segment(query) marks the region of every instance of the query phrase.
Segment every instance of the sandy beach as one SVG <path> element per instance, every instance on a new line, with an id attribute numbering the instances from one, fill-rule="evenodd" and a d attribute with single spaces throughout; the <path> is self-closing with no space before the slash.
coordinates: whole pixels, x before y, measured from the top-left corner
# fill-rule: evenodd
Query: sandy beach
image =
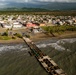
<path id="1" fill-rule="evenodd" d="M 76 30 L 75 32 L 69 31 L 71 32 L 68 31 L 66 32 L 65 32 L 61 34 L 59 34 L 55 33 L 55 37 L 51 36 L 53 35 L 48 35 L 41 33 L 43 34 L 38 34 L 31 37 L 30 39 L 36 42 L 37 41 L 49 39 L 55 38 L 59 39 L 70 38 L 76 38 Z"/>
<path id="2" fill-rule="evenodd" d="M 5 40 L 0 40 L 0 43 L 20 43 L 25 42 L 20 38 L 18 38 L 16 39 Z"/>
<path id="3" fill-rule="evenodd" d="M 61 34 L 54 34 L 57 36 L 53 37 L 52 35 L 47 35 L 43 33 L 39 33 L 34 35 L 30 37 L 31 40 L 35 42 L 44 40 L 49 39 L 55 38 L 59 39 L 68 38 L 75 38 L 76 36 L 76 30 L 75 32 L 69 31 L 71 32 L 65 32 Z M 17 39 L 4 40 L 0 40 L 0 43 L 23 43 L 24 42 L 23 39 L 19 38 L 15 38 Z"/>

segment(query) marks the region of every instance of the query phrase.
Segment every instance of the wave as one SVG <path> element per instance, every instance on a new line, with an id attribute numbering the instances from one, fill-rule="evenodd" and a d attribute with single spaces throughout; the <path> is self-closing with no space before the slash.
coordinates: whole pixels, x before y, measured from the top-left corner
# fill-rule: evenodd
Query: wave
<path id="1" fill-rule="evenodd" d="M 57 41 L 58 45 L 60 43 L 64 44 L 67 43 L 72 43 L 76 42 L 76 38 L 71 38 L 73 39 L 62 39 Z"/>
<path id="2" fill-rule="evenodd" d="M 70 39 L 64 39 L 56 40 L 52 40 L 40 42 L 36 44 L 39 48 L 47 48 L 45 47 L 49 46 L 55 49 L 56 50 L 62 51 L 66 50 L 67 51 L 72 51 L 69 49 L 64 47 L 63 45 L 67 43 L 71 43 L 71 44 L 75 42 L 76 42 L 76 38 L 72 38 Z M 14 50 L 24 51 L 24 50 L 28 51 L 30 49 L 24 44 L 15 44 L 17 45 L 11 44 L 13 45 L 0 45 L 0 52 L 3 51 L 8 51 L 11 50 L 9 51 Z"/>
<path id="3" fill-rule="evenodd" d="M 61 46 L 56 43 L 51 43 L 47 44 L 41 44 L 36 46 L 40 48 L 46 48 L 44 47 L 50 46 L 54 48 L 55 49 L 60 51 L 65 50 L 65 48 Z"/>
<path id="4" fill-rule="evenodd" d="M 13 46 L 9 45 L 10 46 L 6 45 L 2 45 L 0 48 L 0 51 L 4 51 L 15 50 L 19 50 L 23 48 L 23 46 L 19 44 L 20 45 L 11 45 Z"/>
<path id="5" fill-rule="evenodd" d="M 51 42 L 47 44 L 42 44 L 36 45 L 40 48 L 44 48 L 48 46 L 50 46 L 56 50 L 62 51 L 65 50 L 70 51 L 70 49 L 66 49 L 66 48 L 61 45 L 63 45 L 67 43 L 71 43 L 71 44 L 75 42 L 76 42 L 76 38 L 73 38 L 69 39 L 63 39 L 57 40 L 57 41 L 53 43 L 53 41 L 51 44 Z"/>

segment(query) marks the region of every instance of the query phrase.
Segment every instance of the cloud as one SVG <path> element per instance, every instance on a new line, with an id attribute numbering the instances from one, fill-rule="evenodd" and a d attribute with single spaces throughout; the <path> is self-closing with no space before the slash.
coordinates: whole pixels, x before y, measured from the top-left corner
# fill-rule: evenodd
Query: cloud
<path id="1" fill-rule="evenodd" d="M 39 0 L 37 1 L 49 2 L 76 2 L 76 0 Z"/>
<path id="2" fill-rule="evenodd" d="M 41 4 L 43 2 L 47 3 L 52 2 L 76 2 L 76 0 L 0 0 L 0 8 L 3 7 L 5 7 L 12 3 L 29 3 L 36 4 L 40 3 Z"/>
<path id="3" fill-rule="evenodd" d="M 29 2 L 76 2 L 76 0 L 0 0 L 0 4 L 2 2 L 16 2 L 20 3 L 21 1 L 21 3 L 26 2 L 24 3 Z"/>
<path id="4" fill-rule="evenodd" d="M 0 8 L 3 8 L 7 6 L 8 4 L 9 3 L 4 1 L 6 0 L 1 0 L 0 3 Z"/>

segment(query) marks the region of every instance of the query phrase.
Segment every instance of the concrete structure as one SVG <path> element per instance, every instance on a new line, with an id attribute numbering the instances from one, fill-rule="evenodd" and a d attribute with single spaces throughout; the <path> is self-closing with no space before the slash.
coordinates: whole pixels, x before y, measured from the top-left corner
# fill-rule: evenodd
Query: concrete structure
<path id="1" fill-rule="evenodd" d="M 31 50 L 32 54 L 35 56 L 38 61 L 47 72 L 51 75 L 67 75 L 63 70 L 59 68 L 57 64 L 48 56 L 41 51 L 34 43 L 35 42 L 33 42 L 28 38 L 23 37 L 23 39 Z"/>

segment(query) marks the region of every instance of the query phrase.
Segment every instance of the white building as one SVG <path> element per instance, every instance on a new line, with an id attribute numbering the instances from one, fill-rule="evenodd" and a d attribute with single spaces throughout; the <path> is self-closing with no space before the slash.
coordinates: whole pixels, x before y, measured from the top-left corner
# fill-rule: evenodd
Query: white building
<path id="1" fill-rule="evenodd" d="M 61 21 L 58 22 L 60 23 L 58 24 L 63 25 L 63 22 Z"/>
<path id="2" fill-rule="evenodd" d="M 8 24 L 5 24 L 4 22 L 3 27 L 6 28 L 10 28 L 8 29 L 12 28 L 12 25 Z"/>
<path id="3" fill-rule="evenodd" d="M 14 22 L 13 24 L 13 28 L 21 28 L 23 25 L 18 22 Z"/>
<path id="4" fill-rule="evenodd" d="M 4 23 L 5 22 L 0 20 L 0 23 Z"/>

